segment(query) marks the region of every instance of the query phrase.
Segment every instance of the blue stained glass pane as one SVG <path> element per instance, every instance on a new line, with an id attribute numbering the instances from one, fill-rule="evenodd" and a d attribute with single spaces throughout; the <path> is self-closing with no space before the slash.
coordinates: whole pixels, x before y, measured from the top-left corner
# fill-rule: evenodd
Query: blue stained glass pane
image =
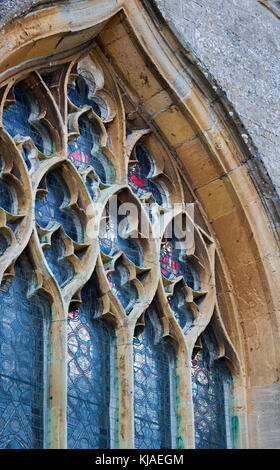
<path id="1" fill-rule="evenodd" d="M 52 271 L 60 286 L 63 287 L 71 280 L 72 280 L 75 274 L 75 270 L 73 264 L 65 256 L 65 248 L 63 243 L 55 233 L 51 242 L 51 247 L 44 252 L 45 257 Z"/>
<path id="2" fill-rule="evenodd" d="M 26 266 L 20 266 L 17 261 L 15 269 L 15 275 L 9 287 L 0 291 L 0 303 L 1 307 L 0 324 L 0 448 L 43 448 L 43 411 L 44 407 L 43 398 L 44 394 L 45 354 L 45 348 L 44 344 L 47 326 L 42 307 L 48 303 L 42 296 L 26 297 L 28 290 L 28 283 L 26 278 L 28 270 Z"/>
<path id="3" fill-rule="evenodd" d="M 76 167 L 80 171 L 90 166 L 92 166 L 103 184 L 112 183 L 115 178 L 115 173 L 112 165 L 108 157 L 102 152 L 100 144 L 100 138 L 98 133 L 94 133 L 93 124 L 85 119 L 79 119 L 79 129 L 80 135 L 75 140 L 68 142 L 68 158 Z"/>
<path id="4" fill-rule="evenodd" d="M 228 413 L 226 406 L 226 395 L 228 388 L 224 385 L 231 384 L 231 377 L 228 368 L 223 364 L 210 360 L 209 350 L 204 340 L 203 343 L 203 350 L 198 352 L 192 362 L 192 376 L 193 396 L 195 423 L 195 438 L 196 448 L 201 449 L 222 449 L 227 448 L 226 413 Z"/>
<path id="5" fill-rule="evenodd" d="M 118 237 L 118 244 L 120 248 L 133 263 L 137 266 L 143 266 L 143 257 L 141 249 L 138 243 L 134 240 L 130 238 L 123 238 L 119 236 Z"/>
<path id="6" fill-rule="evenodd" d="M 147 177 L 151 176 L 154 169 L 154 165 L 150 155 L 146 148 L 143 145 L 139 144 L 137 145 L 136 146 L 136 155 L 137 159 L 141 165 L 143 174 Z"/>
<path id="7" fill-rule="evenodd" d="M 29 120 L 31 113 L 31 104 L 26 94 L 20 85 L 15 85 L 14 90 L 14 95 L 17 102 L 4 109 L 3 114 L 3 123 L 4 127 L 11 136 L 14 137 L 18 135 L 25 137 L 30 136 L 40 152 L 45 153 L 49 155 L 52 154 L 53 148 L 52 140 L 48 130 L 41 122 L 40 124 L 41 132 L 31 124 Z M 31 97 L 37 109 L 39 109 L 38 104 L 34 97 Z M 44 135 L 44 140 L 41 135 L 42 131 Z"/>
<path id="8" fill-rule="evenodd" d="M 89 88 L 85 80 L 82 76 L 78 76 L 75 80 L 73 84 L 68 84 L 67 90 L 68 94 L 68 97 L 72 103 L 76 106 L 81 108 L 85 105 L 91 106 L 94 112 L 100 117 L 102 117 L 102 111 L 98 103 L 94 99 L 90 99 L 88 95 L 89 93 Z"/>
<path id="9" fill-rule="evenodd" d="M 42 196 L 38 196 L 35 203 L 35 214 L 37 223 L 43 228 L 50 229 L 56 222 L 61 224 L 66 234 L 73 240 L 77 242 L 82 242 L 84 237 L 82 225 L 77 215 L 70 209 L 66 207 L 70 199 L 70 195 L 69 190 L 62 178 L 55 172 L 49 172 L 47 176 L 47 187 L 48 193 Z"/>
<path id="10" fill-rule="evenodd" d="M 98 196 L 98 182 L 93 179 L 92 177 L 88 176 L 86 178 L 86 186 L 91 197 L 92 201 L 96 201 L 96 200 Z"/>
<path id="11" fill-rule="evenodd" d="M 14 88 L 14 93 L 16 101 L 17 102 L 9 106 L 9 108 L 5 108 L 3 112 L 3 123 L 5 128 L 9 133 L 13 137 L 18 134 L 22 136 L 29 136 L 31 131 L 29 121 L 29 117 L 31 113 L 31 107 L 26 95 L 17 84 Z"/>
<path id="12" fill-rule="evenodd" d="M 156 449 L 171 448 L 171 404 L 170 395 L 171 391 L 169 374 L 170 370 L 170 357 L 172 352 L 167 350 L 163 342 L 155 344 L 155 336 L 153 326 L 147 313 L 145 319 L 145 328 L 142 334 L 134 340 L 134 401 L 135 423 L 135 447 L 139 449 Z"/>
<path id="13" fill-rule="evenodd" d="M 189 306 L 187 305 L 185 297 L 186 297 L 186 292 L 176 289 L 173 295 L 169 300 L 169 303 L 171 310 L 183 331 L 186 332 L 192 325 L 194 320 L 194 316 Z"/>
<path id="14" fill-rule="evenodd" d="M 29 171 L 31 168 L 31 163 L 29 159 L 29 152 L 26 146 L 23 145 L 22 148 L 22 155 L 28 169 Z"/>
<path id="15" fill-rule="evenodd" d="M 142 251 L 140 246 L 134 239 L 121 237 L 118 233 L 118 224 L 114 220 L 110 219 L 107 223 L 103 234 L 99 238 L 100 248 L 104 254 L 112 257 L 121 251 L 123 251 L 130 260 L 137 266 L 143 266 L 143 256 Z"/>
<path id="16" fill-rule="evenodd" d="M 120 251 L 120 248 L 118 244 L 117 229 L 117 225 L 115 221 L 111 220 L 109 220 L 106 224 L 104 232 L 99 236 L 99 240 L 100 248 L 104 254 L 112 257 Z"/>
<path id="17" fill-rule="evenodd" d="M 149 192 L 153 195 L 154 199 L 159 205 L 163 205 L 166 198 L 166 194 L 160 184 L 154 182 L 150 179 L 153 175 L 155 165 L 154 164 L 152 158 L 149 153 L 145 148 L 145 147 L 139 144 L 140 145 L 136 145 L 136 155 L 137 161 L 130 165 L 128 171 L 128 183 L 134 193 L 140 198 L 148 197 Z"/>
<path id="18" fill-rule="evenodd" d="M 13 199 L 11 191 L 6 183 L 1 179 L 0 180 L 0 207 L 1 207 L 8 212 L 12 213 L 13 211 Z"/>
<path id="19" fill-rule="evenodd" d="M 134 284 L 129 281 L 129 274 L 127 269 L 120 264 L 116 266 L 116 270 L 109 275 L 108 276 L 109 283 L 112 291 L 119 300 L 123 306 L 127 314 L 129 314 L 138 298 L 138 293 L 136 288 Z"/>
<path id="20" fill-rule="evenodd" d="M 158 204 L 159 205 L 163 205 L 164 203 L 164 199 L 165 193 L 160 185 L 152 181 L 149 181 L 149 189 L 150 191 L 153 195 L 154 199 Z"/>
<path id="21" fill-rule="evenodd" d="M 161 271 L 164 277 L 170 280 L 176 279 L 177 277 L 182 276 L 185 280 L 188 286 L 194 289 L 199 290 L 199 281 L 198 276 L 194 267 L 190 261 L 185 259 L 186 254 L 186 250 L 180 248 L 181 245 L 179 241 L 175 239 L 170 239 L 162 245 L 160 253 L 160 259 Z"/>
<path id="22" fill-rule="evenodd" d="M 83 301 L 79 311 L 74 312 L 73 317 L 68 319 L 68 403 L 67 410 L 68 432 L 68 448 L 104 449 L 110 447 L 110 429 L 109 416 L 110 394 L 110 335 L 102 320 L 94 319 L 96 312 L 96 293 L 87 287 L 83 288 L 82 297 Z"/>

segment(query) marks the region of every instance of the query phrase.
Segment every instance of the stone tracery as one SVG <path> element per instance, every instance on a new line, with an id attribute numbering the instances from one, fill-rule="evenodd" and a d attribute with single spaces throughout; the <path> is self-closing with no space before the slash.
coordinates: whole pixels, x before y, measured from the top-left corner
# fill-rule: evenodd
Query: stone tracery
<path id="1" fill-rule="evenodd" d="M 44 76 L 44 86 L 40 77 L 40 70 L 30 79 L 25 79 L 22 86 L 28 87 L 29 82 L 35 83 L 38 88 L 38 104 L 23 102 L 18 112 L 21 124 L 16 134 L 11 131 L 10 118 L 4 117 L 13 112 L 13 104 L 3 115 L 4 132 L 11 134 L 6 139 L 14 138 L 11 153 L 23 176 L 18 171 L 18 179 L 30 181 L 25 197 L 31 219 L 37 222 L 32 226 L 33 236 L 27 226 L 24 234 L 26 244 L 34 244 L 34 249 L 37 254 L 36 267 L 40 288 L 49 292 L 55 311 L 59 302 L 62 318 L 68 319 L 69 328 L 79 317 L 83 318 L 85 305 L 81 292 L 95 268 L 101 288 L 102 307 L 97 316 L 109 319 L 116 330 L 123 327 L 129 316 L 128 331 L 137 337 L 136 332 L 139 325 L 146 328 L 142 318 L 156 295 L 159 305 L 156 310 L 159 317 L 156 338 L 165 335 L 177 344 L 188 340 L 189 330 L 197 337 L 201 330 L 200 322 L 209 323 L 214 306 L 213 287 L 211 280 L 213 256 L 207 247 L 213 243 L 210 236 L 206 244 L 204 234 L 194 223 L 184 209 L 173 215 L 171 186 L 181 187 L 180 179 L 163 167 L 159 168 L 148 149 L 149 141 L 140 129 L 129 130 L 128 137 L 135 145 L 125 147 L 131 154 L 116 142 L 121 137 L 116 132 L 116 122 L 125 123 L 123 108 L 112 98 L 119 90 L 105 90 L 101 99 L 96 90 L 96 83 L 103 82 L 101 68 L 96 66 L 93 59 L 89 56 L 77 61 L 77 71 L 83 67 L 84 73 L 73 79 L 69 71 L 68 96 L 63 96 L 68 105 L 68 141 L 66 142 L 64 129 L 66 125 L 62 111 L 55 105 L 50 85 L 51 77 Z M 106 211 L 110 200 L 116 195 L 119 203 L 134 203 L 138 210 L 138 218 L 130 223 L 125 234 L 120 235 L 115 232 L 123 219 L 114 221 Z M 164 232 L 179 216 L 185 226 L 190 226 L 194 232 L 194 239 L 191 246 L 173 236 L 167 240 Z M 79 357 L 91 356 L 92 347 L 82 352 L 80 333 L 71 332 L 68 345 L 73 358 L 74 338 Z M 151 202 L 159 208 L 159 217 L 162 222 L 158 239 L 154 235 L 157 223 L 145 212 L 145 204 Z M 15 198 L 2 187 L 2 212 L 11 213 Z M 70 431 L 69 441 L 73 447 L 98 445 L 105 446 L 103 441 L 94 444 L 84 436 L 80 444 Z M 100 227 L 105 216 L 105 233 L 101 238 L 92 234 L 92 222 Z M 85 63 L 96 71 L 97 77 L 85 73 Z M 159 437 L 155 437 L 144 445 L 152 446 L 159 442 Z M 0 234 L 5 239 L 9 230 L 7 222 Z M 72 406 L 70 421 L 70 428 L 76 420 Z M 36 119 L 30 121 L 33 107 L 37 110 Z M 52 112 L 42 98 L 46 93 Z M 10 91 L 20 103 L 18 91 Z M 86 380 L 87 371 L 81 370 L 80 375 Z M 146 228 L 146 237 L 143 236 L 141 222 Z M 110 95 L 110 107 L 106 103 L 106 94 Z M 110 429 L 106 428 L 108 446 Z M 70 394 L 72 402 L 75 393 L 72 389 Z M 3 255 L 7 248 L 3 241 Z M 163 445 L 172 445 L 168 439 Z M 185 202 L 181 193 L 181 205 Z M 20 220 L 24 218 L 24 213 L 20 213 Z"/>

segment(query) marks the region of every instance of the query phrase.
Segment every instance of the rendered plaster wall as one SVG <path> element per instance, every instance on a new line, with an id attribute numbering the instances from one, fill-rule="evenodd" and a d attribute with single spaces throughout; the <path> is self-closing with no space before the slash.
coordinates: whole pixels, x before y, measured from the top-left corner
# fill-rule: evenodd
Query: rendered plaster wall
<path id="1" fill-rule="evenodd" d="M 225 92 L 253 140 L 276 188 L 280 193 L 280 92 L 280 63 L 279 59 L 280 47 L 280 21 L 275 15 L 256 0 L 155 0 L 163 15 L 168 21 L 173 23 L 190 47 L 192 51 L 203 64 Z"/>

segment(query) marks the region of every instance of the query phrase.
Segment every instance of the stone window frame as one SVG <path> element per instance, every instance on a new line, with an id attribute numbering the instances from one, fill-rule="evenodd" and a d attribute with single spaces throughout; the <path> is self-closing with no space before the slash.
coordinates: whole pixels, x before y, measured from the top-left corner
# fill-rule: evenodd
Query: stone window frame
<path id="1" fill-rule="evenodd" d="M 93 116 L 101 130 L 102 147 L 116 169 L 116 182 L 112 194 L 126 192 L 129 188 L 123 182 L 127 174 L 127 166 L 130 154 L 139 140 L 144 139 L 145 145 L 152 152 L 158 167 L 159 174 L 163 174 L 171 189 L 170 194 L 173 203 L 184 204 L 186 201 L 179 172 L 171 155 L 166 151 L 150 129 L 136 128 L 124 143 L 117 129 L 125 129 L 125 108 L 121 99 L 121 90 L 114 72 L 97 46 L 69 58 L 62 65 L 54 68 L 53 81 L 48 87 L 44 81 L 45 65 L 16 77 L 17 82 L 23 80 L 37 92 L 40 105 L 40 114 L 52 133 L 55 148 L 54 155 L 46 156 L 36 150 L 31 140 L 13 139 L 2 129 L 1 140 L 6 144 L 4 152 L 11 152 L 19 163 L 22 181 L 26 189 L 24 198 L 28 208 L 23 225 L 24 229 L 4 255 L 2 273 L 3 279 L 12 277 L 12 266 L 24 247 L 28 246 L 35 260 L 35 270 L 38 280 L 38 290 L 48 293 L 54 313 L 51 324 L 51 346 L 53 357 L 49 367 L 48 422 L 52 424 L 48 431 L 47 447 L 52 447 L 52 441 L 59 441 L 57 434 L 64 436 L 61 447 L 65 446 L 66 409 L 65 404 L 66 389 L 61 377 L 65 377 L 67 367 L 66 356 L 66 320 L 68 313 L 80 304 L 80 290 L 87 281 L 95 268 L 100 281 L 104 308 L 102 315 L 114 323 L 117 329 L 117 355 L 119 367 L 118 373 L 120 381 L 119 398 L 120 403 L 126 397 L 130 405 L 128 416 L 124 417 L 119 410 L 120 424 L 120 434 L 125 428 L 126 444 L 129 448 L 133 446 L 133 414 L 130 393 L 133 389 L 131 368 L 132 344 L 135 328 L 140 324 L 143 312 L 156 296 L 162 307 L 161 334 L 173 341 L 177 354 L 176 374 L 180 377 L 180 405 L 177 411 L 180 418 L 183 447 L 188 440 L 187 422 L 192 422 L 192 406 L 185 409 L 183 405 L 186 401 L 191 402 L 191 380 L 190 376 L 191 358 L 188 353 L 191 343 L 195 348 L 201 332 L 211 320 L 215 322 L 220 316 L 215 286 L 212 280 L 215 276 L 215 242 L 209 233 L 185 214 L 194 230 L 195 244 L 190 255 L 195 258 L 201 270 L 202 292 L 203 300 L 199 309 L 195 305 L 194 299 L 200 294 L 188 289 L 186 298 L 195 311 L 195 327 L 186 338 L 168 307 L 166 292 L 160 273 L 158 260 L 154 257 L 152 264 L 157 267 L 152 270 L 146 281 L 148 300 L 138 302 L 135 310 L 130 317 L 130 323 L 127 327 L 127 318 L 113 299 L 106 282 L 103 259 L 98 250 L 98 241 L 88 238 L 85 246 L 87 254 L 80 264 L 75 253 L 76 248 L 73 243 L 69 249 L 70 257 L 75 260 L 76 275 L 74 281 L 60 289 L 49 270 L 41 250 L 40 233 L 34 225 L 33 209 L 32 202 L 45 174 L 53 168 L 60 166 L 65 174 L 69 174 L 70 191 L 76 201 L 85 200 L 90 207 L 91 203 L 82 181 L 83 175 L 72 169 L 66 155 L 67 133 L 70 137 L 79 135 L 78 119 L 82 113 L 68 103 L 70 109 L 67 132 L 66 119 L 67 97 L 65 93 L 65 83 L 73 70 L 76 75 L 80 68 L 98 64 L 95 78 L 102 94 L 107 98 L 112 111 L 105 124 L 99 117 Z M 32 162 L 30 174 L 20 159 L 23 145 L 29 145 Z M 10 79 L 3 90 L 2 105 L 13 102 L 12 89 L 14 85 L 14 79 Z M 101 216 L 93 210 L 88 212 L 82 203 L 80 209 L 86 211 L 86 223 L 90 224 Z M 225 349 L 223 336 L 221 332 L 217 336 L 220 351 L 218 356 L 223 357 Z M 173 164 L 173 172 L 164 168 L 164 161 L 170 165 L 170 160 Z M 106 124 L 110 130 L 110 139 L 106 138 L 107 129 Z M 151 257 L 151 251 L 144 252 L 144 256 Z M 83 114 L 90 114 L 89 108 L 85 108 Z M 226 358 L 233 371 L 235 366 Z M 154 154 L 154 148 L 160 149 Z M 123 445 L 119 436 L 119 445 Z M 109 141 L 112 148 L 107 147 Z"/>

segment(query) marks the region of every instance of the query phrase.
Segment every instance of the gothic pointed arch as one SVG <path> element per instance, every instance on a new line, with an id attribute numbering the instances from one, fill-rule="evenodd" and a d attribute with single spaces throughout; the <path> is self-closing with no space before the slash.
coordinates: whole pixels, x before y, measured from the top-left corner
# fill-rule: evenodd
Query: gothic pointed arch
<path id="1" fill-rule="evenodd" d="M 170 342 L 174 351 L 173 379 L 169 384 L 170 423 L 170 438 L 161 440 L 163 445 L 192 449 L 196 444 L 195 400 L 192 387 L 193 357 L 205 346 L 210 323 L 215 335 L 215 360 L 224 361 L 234 384 L 230 392 L 235 398 L 225 419 L 231 447 L 252 447 L 256 438 L 254 419 L 258 409 L 258 387 L 265 386 L 273 393 L 279 359 L 279 266 L 276 212 L 261 189 L 264 183 L 262 170 L 253 157 L 251 146 L 242 139 L 242 124 L 232 117 L 229 104 L 201 71 L 192 56 L 168 27 L 152 2 L 136 0 L 83 0 L 79 2 L 54 2 L 50 5 L 43 3 L 7 23 L 1 39 L 0 88 L 1 105 L 0 154 L 0 270 L 2 284 L 16 280 L 15 264 L 25 248 L 34 274 L 33 289 L 48 299 L 52 313 L 49 328 L 46 412 L 44 446 L 54 448 L 67 448 L 67 418 L 68 422 L 68 442 L 73 441 L 73 446 L 132 448 L 140 442 L 135 426 L 135 411 L 133 361 L 133 340 L 141 336 L 154 353 L 162 342 Z M 79 387 L 87 391 L 83 403 L 87 411 L 96 379 L 95 392 L 106 396 L 104 414 L 94 423 L 96 443 L 87 427 L 81 443 L 71 430 L 86 427 L 75 396 Z M 158 330 L 144 320 L 153 307 L 156 311 Z M 68 390 L 72 408 L 67 410 L 67 386 L 73 378 L 73 390 Z M 102 336 L 110 361 L 100 355 Z M 93 371 L 93 362 L 98 356 L 101 369 Z M 206 370 L 215 363 L 202 356 Z M 110 378 L 116 373 L 117 389 Z M 11 445 L 20 445 L 14 436 Z M 265 353 L 268 343 L 270 348 L 269 358 Z M 176 383 L 176 401 L 172 401 Z"/>

